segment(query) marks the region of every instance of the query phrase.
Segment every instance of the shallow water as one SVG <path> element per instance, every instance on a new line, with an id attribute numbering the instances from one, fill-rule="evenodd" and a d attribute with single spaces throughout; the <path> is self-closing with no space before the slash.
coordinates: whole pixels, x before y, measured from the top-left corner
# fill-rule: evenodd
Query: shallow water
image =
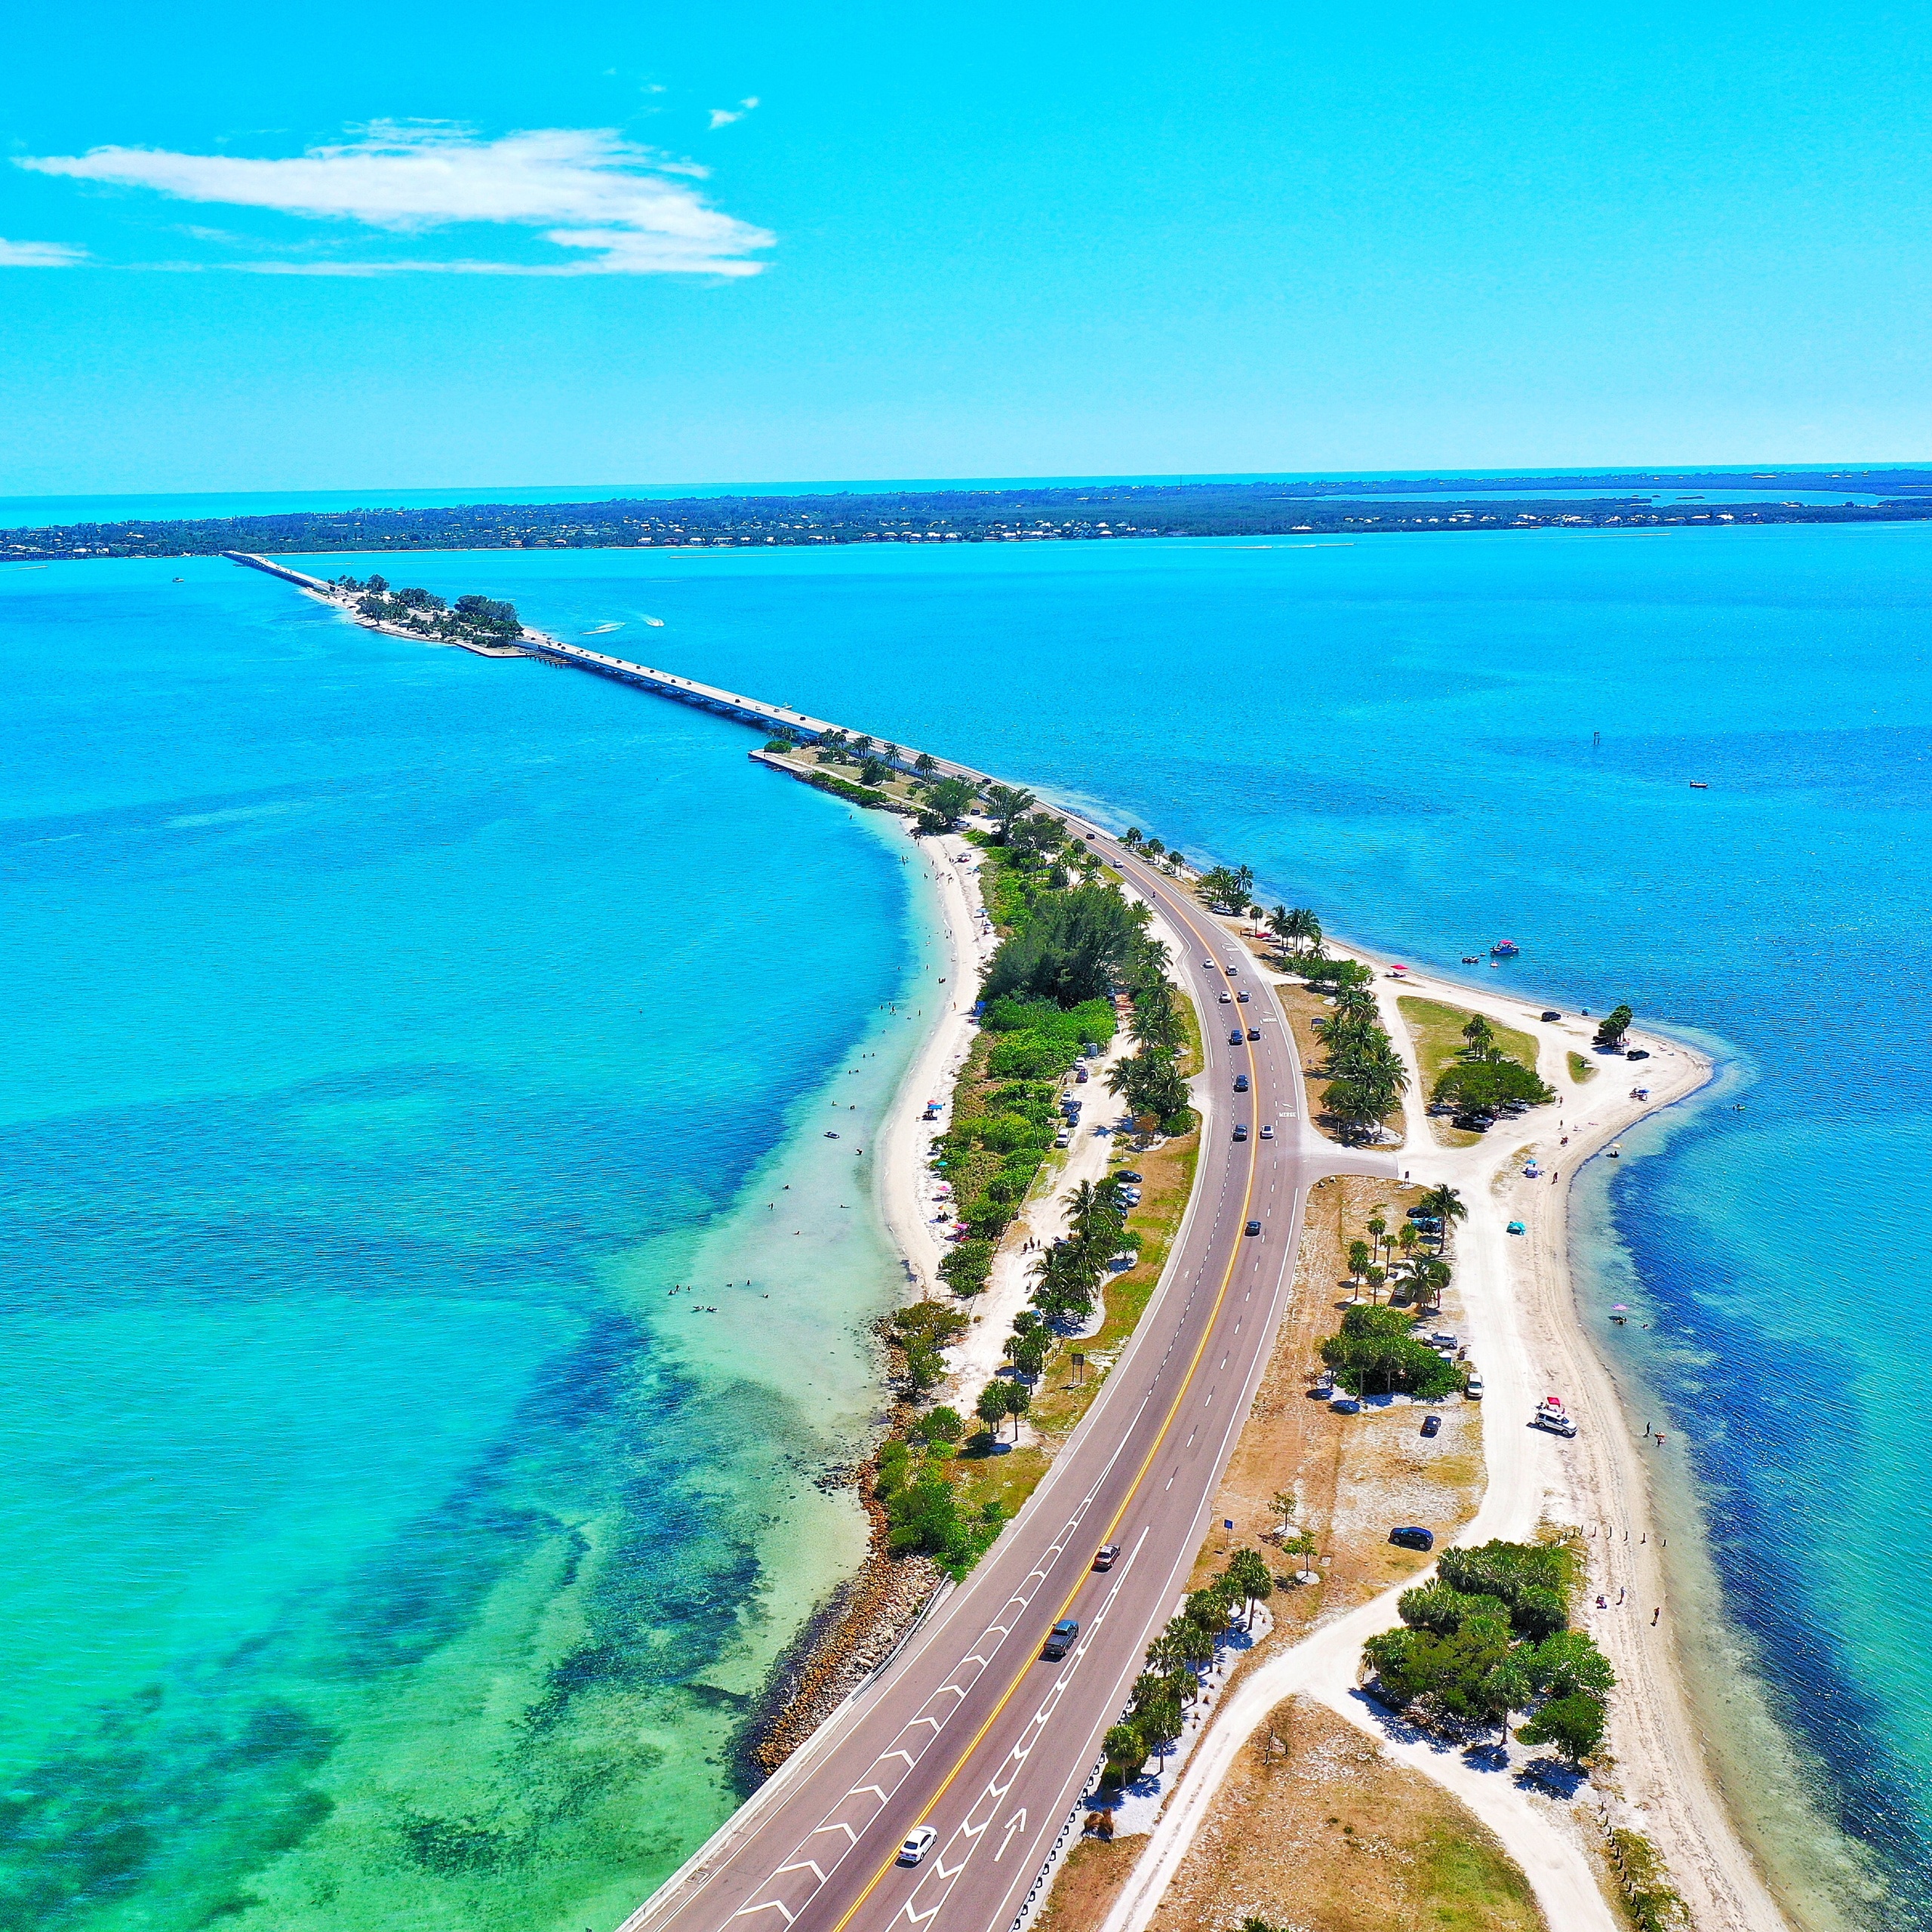
<path id="1" fill-rule="evenodd" d="M 45 1927 L 546 1927 L 614 1921 L 730 1809 L 733 1737 L 777 1651 L 863 1546 L 857 1509 L 813 1479 L 849 1454 L 878 1398 L 863 1321 L 890 1301 L 898 1271 L 867 1210 L 866 1135 L 819 1138 L 831 1085 L 848 1121 L 873 1118 L 914 1035 L 881 1007 L 910 990 L 925 918 L 879 828 L 749 765 L 737 730 L 537 667 L 507 681 L 468 653 L 391 648 L 269 584 L 205 567 L 183 587 L 161 568 L 85 583 L 16 578 L 5 605 L 15 731 L 2 854 L 14 1004 L 0 1150 L 8 1275 L 0 1296 L 0 1556 L 11 1632 L 0 1924 Z"/>
<path id="2" fill-rule="evenodd" d="M 1718 1741 L 1749 1762 L 1756 1718 L 1726 1677 L 1755 1667 L 1790 1742 L 1794 1791 L 1753 1814 L 1806 1885 L 1841 1884 L 1835 1829 L 1863 1860 L 1888 1924 L 1932 1926 L 1932 1670 L 1919 1639 L 1932 1563 L 1911 1432 L 1899 1422 L 1932 1367 L 1893 1226 L 1911 1214 L 1901 1180 L 1932 1137 L 1932 1114 L 1900 1077 L 1921 1029 L 1910 994 L 1924 959 L 1932 532 L 1918 526 L 1140 545 L 434 555 L 387 573 L 446 593 L 480 589 L 573 635 L 608 621 L 621 651 L 1046 786 L 1184 848 L 1255 866 L 1265 897 L 1313 904 L 1338 930 L 1451 970 L 1506 935 L 1524 949 L 1507 979 L 1570 1008 L 1626 998 L 1716 1038 L 1737 1090 L 1681 1115 L 1653 1156 L 1604 1174 L 1598 1306 L 1635 1298 L 1655 1312 L 1608 1339 L 1675 1422 L 1684 1503 L 1713 1527 L 1714 1590 L 1736 1629 L 1700 1647 Z M 596 1522 L 659 1521 L 660 1493 L 701 1494 L 713 1431 L 735 1472 L 780 1461 L 764 1441 L 817 1440 L 801 1407 L 717 1364 L 643 1352 L 685 1377 L 663 1411 L 677 1426 L 640 1429 L 626 1377 L 642 1326 L 586 1340 L 570 1324 L 678 1230 L 649 1225 L 616 1176 L 663 1143 L 635 1126 L 637 1074 L 566 983 L 622 980 L 662 954 L 687 974 L 702 965 L 700 930 L 783 936 L 757 986 L 760 1012 L 829 1038 L 891 994 L 903 968 L 859 943 L 903 918 L 903 877 L 826 803 L 747 768 L 740 734 L 646 696 L 525 666 L 376 641 L 337 624 L 268 579 L 198 564 L 69 567 L 11 580 L 56 609 L 103 580 L 131 587 L 101 623 L 108 669 L 171 597 L 266 668 L 251 700 L 280 719 L 233 784 L 153 788 L 217 852 L 295 840 L 288 866 L 322 937 L 290 944 L 272 910 L 185 863 L 161 874 L 190 967 L 54 848 L 35 928 L 57 934 L 57 1004 L 20 1051 L 34 1091 L 60 1085 L 139 1118 L 97 1137 L 81 1101 L 14 1131 L 54 1137 L 8 1166 L 57 1238 L 37 1310 L 58 1295 L 90 1320 L 155 1281 L 183 1300 L 211 1299 L 192 1261 L 234 1226 L 263 1227 L 278 1281 L 307 1260 L 319 1226 L 422 1224 L 417 1284 L 511 1280 L 503 1331 L 522 1339 L 494 1350 L 457 1339 L 412 1370 L 404 1320 L 420 1287 L 383 1295 L 398 1339 L 377 1350 L 405 1390 L 490 1355 L 505 1412 L 487 1451 L 438 1436 L 436 1536 L 475 1547 L 474 1513 L 579 1521 L 548 1498 L 543 1364 L 595 1360 L 609 1382 L 568 1377 L 571 1478 L 593 1487 L 612 1469 L 669 1472 L 641 1501 L 621 1496 Z M 379 1010 L 309 1039 L 292 1023 L 235 1037 L 232 1020 L 293 974 L 316 998 L 455 974 L 466 992 L 505 888 L 527 891 L 528 867 L 463 890 L 478 840 L 533 840 L 588 952 L 546 978 L 538 939 L 512 949 L 515 992 L 483 1008 L 534 1032 L 533 988 L 561 1037 L 518 1077 L 547 1093 L 581 1079 L 604 1104 L 531 1109 L 568 1121 L 573 1158 L 555 1170 L 499 1155 L 481 1135 L 474 1172 L 515 1201 L 500 1247 L 439 1191 L 471 1155 L 424 1081 L 358 1091 L 346 1115 L 331 1081 L 361 1066 L 465 1064 L 476 1006 L 452 1000 L 392 1038 Z M 598 1829 L 570 1841 L 634 1875 L 669 1854 L 656 1795 L 703 1787 L 729 1719 L 665 1686 L 709 1669 L 706 1621 L 752 1577 L 780 1582 L 789 1559 L 726 1561 L 692 1503 L 639 1561 L 696 1566 L 688 1595 L 612 1591 L 591 1673 L 611 1710 L 644 1669 L 626 1617 L 648 1623 L 660 1766 L 586 1753 L 579 1795 Z M 278 1792 L 380 1789 L 370 1740 L 391 1726 L 396 1759 L 420 1734 L 411 1699 L 459 1697 L 500 1593 L 517 1606 L 561 1601 L 561 1556 L 534 1531 L 492 1543 L 481 1583 L 458 1603 L 393 1598 L 417 1648 L 395 1658 L 373 1633 L 308 1676 L 285 1668 L 304 1638 L 258 1640 L 275 1681 L 326 1682 L 368 1714 L 361 1727 L 320 1697 L 261 1746 Z M 549 1924 L 516 1873 L 534 1832 L 485 1772 L 408 1804 L 460 1824 L 411 1838 L 373 1798 L 339 1807 L 279 1864 L 238 1853 L 234 1869 L 357 1872 L 379 1865 L 403 1922 Z M 557 780 L 503 777 L 533 704 L 574 747 L 548 757 L 573 785 L 601 753 L 612 771 L 591 786 L 648 820 L 656 909 L 580 856 L 583 813 L 544 802 Z M 432 859 L 368 902 L 301 844 L 306 823 L 278 787 L 315 771 L 315 786 L 383 828 L 382 863 L 420 822 L 459 824 Z M 94 722 L 92 698 L 49 700 L 43 813 L 133 809 L 109 776 L 158 753 L 128 721 Z M 688 1238 L 768 1139 L 771 1107 L 733 1124 L 716 1164 L 681 1158 L 654 1203 Z M 371 724 L 377 781 L 320 774 L 372 688 L 416 692 L 414 729 Z M 197 1156 L 275 1135 L 304 1186 L 251 1201 L 246 1176 Z M 682 1066 L 682 1044 L 709 1023 L 666 972 L 653 1076 Z M 187 1137 L 146 1108 L 217 1092 L 252 1114 Z M 353 1240 L 321 1249 L 331 1292 L 379 1299 Z M 713 774 L 721 824 L 638 796 Z M 153 1830 L 182 1800 L 131 1776 L 120 1813 Z M 196 1762 L 241 1810 L 254 1746 Z M 260 1512 L 294 1517 L 312 1486 L 297 1460 Z M 525 1087 L 484 1063 L 494 1118 L 521 1114 Z M 386 1136 L 418 1180 L 401 1187 L 357 1134 Z M 170 715 L 193 718 L 215 685 L 176 677 Z M 59 661 L 67 620 L 46 617 L 35 659 Z M 101 989 L 118 1014 L 108 1038 L 91 1029 Z M 779 857 L 747 878 L 745 834 Z M 223 1005 L 192 998 L 220 968 Z M 272 668 L 299 637 L 300 675 Z M 814 1008 L 809 989 L 831 989 L 836 1012 Z"/>

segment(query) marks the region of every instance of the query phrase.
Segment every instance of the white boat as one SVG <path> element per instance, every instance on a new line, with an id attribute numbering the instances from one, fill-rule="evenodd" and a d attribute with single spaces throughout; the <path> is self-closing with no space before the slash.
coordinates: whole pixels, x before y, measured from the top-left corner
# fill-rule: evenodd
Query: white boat
<path id="1" fill-rule="evenodd" d="M 660 628 L 664 627 L 665 620 L 660 618 L 648 615 L 642 617 L 641 621 L 649 626 Z"/>
<path id="2" fill-rule="evenodd" d="M 602 635 L 625 628 L 623 621 L 613 621 L 589 628 L 580 634 L 585 636 Z"/>

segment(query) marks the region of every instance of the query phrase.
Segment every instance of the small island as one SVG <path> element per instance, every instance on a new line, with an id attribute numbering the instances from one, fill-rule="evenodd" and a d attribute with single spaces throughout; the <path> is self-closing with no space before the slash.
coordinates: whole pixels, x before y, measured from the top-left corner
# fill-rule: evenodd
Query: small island
<path id="1" fill-rule="evenodd" d="M 365 580 L 346 575 L 331 581 L 327 588 L 335 601 L 346 605 L 359 620 L 375 628 L 437 641 L 457 645 L 491 655 L 515 655 L 526 632 L 514 605 L 472 593 L 459 597 L 453 607 L 438 595 L 418 586 L 392 590 L 381 574 L 373 574 Z"/>

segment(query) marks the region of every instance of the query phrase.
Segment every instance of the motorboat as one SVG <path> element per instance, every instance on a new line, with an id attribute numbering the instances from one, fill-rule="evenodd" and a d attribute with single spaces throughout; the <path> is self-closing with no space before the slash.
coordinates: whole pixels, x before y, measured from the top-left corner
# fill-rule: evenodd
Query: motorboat
<path id="1" fill-rule="evenodd" d="M 1607 1156 L 1611 1158 L 1620 1158 L 1620 1145 L 1613 1143 L 1606 1150 Z"/>
<path id="2" fill-rule="evenodd" d="M 1491 949 L 1493 956 L 1500 958 L 1516 957 L 1520 949 L 1515 941 L 1506 939 L 1496 943 Z"/>

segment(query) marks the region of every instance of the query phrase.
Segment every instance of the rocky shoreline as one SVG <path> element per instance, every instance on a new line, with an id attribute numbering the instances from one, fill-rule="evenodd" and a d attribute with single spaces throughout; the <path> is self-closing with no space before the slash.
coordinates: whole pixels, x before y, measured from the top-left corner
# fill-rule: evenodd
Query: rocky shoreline
<path id="1" fill-rule="evenodd" d="M 743 1753 L 745 1769 L 755 1785 L 774 1774 L 891 1653 L 912 1624 L 942 1580 L 942 1571 L 924 1555 L 894 1556 L 889 1552 L 887 1513 L 873 1493 L 876 1462 L 869 1459 L 854 1478 L 869 1524 L 870 1547 L 864 1564 L 804 1632 L 775 1672 L 765 1714 L 755 1721 L 746 1737 Z"/>

